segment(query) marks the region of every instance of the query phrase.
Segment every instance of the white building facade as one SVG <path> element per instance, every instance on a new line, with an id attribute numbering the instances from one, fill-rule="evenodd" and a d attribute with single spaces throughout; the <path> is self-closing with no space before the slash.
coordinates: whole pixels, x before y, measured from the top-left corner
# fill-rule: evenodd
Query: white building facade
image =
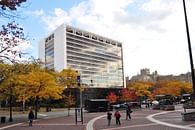
<path id="1" fill-rule="evenodd" d="M 81 79 L 82 83 L 87 87 L 109 88 L 113 88 L 115 87 L 119 88 L 124 87 L 125 83 L 124 82 L 123 56 L 122 43 L 109 38 L 104 37 L 87 31 L 63 24 L 63 25 L 59 26 L 56 30 L 47 37 L 41 40 L 39 44 L 39 56 L 40 60 L 44 62 L 46 68 L 57 70 L 55 71 L 60 71 L 67 68 L 71 68 L 77 71 L 81 74 Z"/>

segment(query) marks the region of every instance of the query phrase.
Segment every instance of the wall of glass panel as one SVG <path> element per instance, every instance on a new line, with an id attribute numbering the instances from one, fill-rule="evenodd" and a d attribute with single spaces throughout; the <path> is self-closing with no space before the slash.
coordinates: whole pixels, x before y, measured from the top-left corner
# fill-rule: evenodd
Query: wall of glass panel
<path id="1" fill-rule="evenodd" d="M 87 87 L 123 87 L 124 83 L 123 68 L 122 49 L 122 45 L 120 42 L 107 38 L 82 30 L 68 26 L 67 26 L 66 30 L 67 58 L 67 63 L 68 67 L 70 67 L 78 71 L 81 73 L 82 83 Z"/>
<path id="2" fill-rule="evenodd" d="M 54 69 L 54 34 L 52 34 L 52 35 L 45 39 L 45 67 L 50 69 Z"/>

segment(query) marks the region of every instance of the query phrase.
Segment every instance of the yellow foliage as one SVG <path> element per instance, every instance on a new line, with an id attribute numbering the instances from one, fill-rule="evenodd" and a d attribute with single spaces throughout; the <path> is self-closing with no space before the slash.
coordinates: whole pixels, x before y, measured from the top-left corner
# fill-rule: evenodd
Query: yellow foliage
<path id="1" fill-rule="evenodd" d="M 160 81 L 162 82 L 156 84 L 158 85 L 157 88 L 155 90 L 155 94 L 162 94 L 166 95 L 179 96 L 183 93 L 191 93 L 192 91 L 192 85 L 190 83 L 178 81 L 163 81 L 165 82 Z"/>
<path id="2" fill-rule="evenodd" d="M 74 70 L 70 68 L 62 70 L 59 74 L 59 83 L 63 86 L 67 88 L 73 88 L 77 87 L 77 77 L 78 73 Z"/>
<path id="3" fill-rule="evenodd" d="M 18 84 L 16 88 L 17 92 L 16 92 L 20 100 L 24 98 L 27 99 L 34 98 L 34 99 L 38 97 L 40 99 L 47 99 L 49 98 L 58 99 L 62 98 L 62 93 L 64 89 L 63 87 L 59 86 L 56 82 L 56 80 L 54 76 L 46 72 L 42 71 L 33 71 L 28 74 L 24 75 L 20 75 L 18 79 Z"/>
<path id="4" fill-rule="evenodd" d="M 127 87 L 129 90 L 135 90 L 137 96 L 149 96 L 151 93 L 150 88 L 152 87 L 152 83 L 146 82 L 131 82 L 133 83 L 129 83 Z"/>

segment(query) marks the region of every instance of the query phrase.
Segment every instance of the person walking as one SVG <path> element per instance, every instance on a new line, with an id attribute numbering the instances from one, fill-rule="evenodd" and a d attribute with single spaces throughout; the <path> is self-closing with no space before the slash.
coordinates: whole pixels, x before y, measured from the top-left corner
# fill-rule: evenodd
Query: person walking
<path id="1" fill-rule="evenodd" d="M 126 114 L 126 120 L 131 119 L 131 116 L 132 110 L 130 105 L 127 105 Z"/>
<path id="2" fill-rule="evenodd" d="M 32 126 L 34 117 L 34 113 L 31 107 L 28 115 L 29 122 L 29 126 Z"/>
<path id="3" fill-rule="evenodd" d="M 114 115 L 116 119 L 116 125 L 121 125 L 120 119 L 121 115 L 119 111 L 120 110 L 116 110 L 116 111 Z"/>
<path id="4" fill-rule="evenodd" d="M 108 126 L 110 126 L 112 117 L 112 113 L 109 111 L 108 110 L 107 114 Z"/>

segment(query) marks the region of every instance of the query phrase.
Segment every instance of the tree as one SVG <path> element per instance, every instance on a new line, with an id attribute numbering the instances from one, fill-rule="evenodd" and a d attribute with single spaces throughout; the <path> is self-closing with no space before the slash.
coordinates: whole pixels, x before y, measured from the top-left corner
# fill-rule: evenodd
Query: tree
<path id="1" fill-rule="evenodd" d="M 27 1 L 25 0 L 1 0 L 0 2 L 0 6 L 2 10 L 10 9 L 11 10 L 16 10 L 16 7 L 22 5 L 20 4 Z"/>
<path id="2" fill-rule="evenodd" d="M 31 60 L 30 62 L 18 63 L 16 62 L 13 64 L 0 63 L 0 89 L 1 95 L 0 95 L 1 97 L 5 97 L 7 96 L 5 91 L 10 90 L 7 88 L 11 87 L 8 85 L 13 84 L 17 84 L 17 76 L 23 74 L 28 74 L 30 71 L 40 68 L 40 65 L 34 64 L 36 63 L 31 63 Z M 13 89 L 15 87 L 14 85 Z"/>
<path id="3" fill-rule="evenodd" d="M 67 91 L 67 95 L 65 95 L 65 103 L 67 103 L 67 105 L 66 105 L 68 108 L 68 115 L 69 117 L 69 112 L 73 102 L 74 103 L 77 101 L 71 100 L 70 100 L 67 102 L 66 100 L 70 98 L 73 99 L 76 99 L 74 98 L 73 98 L 73 94 L 71 92 L 71 88 L 76 88 L 77 86 L 77 80 L 78 72 L 77 72 L 70 68 L 68 68 L 63 70 L 58 74 L 58 76 L 59 84 L 65 88 L 68 92 Z"/>
<path id="4" fill-rule="evenodd" d="M 130 83 L 129 83 L 127 87 L 129 90 L 133 90 L 138 97 L 145 97 L 146 98 L 150 96 L 152 92 L 152 88 L 153 84 L 149 82 L 132 82 Z"/>
<path id="5" fill-rule="evenodd" d="M 0 91 L 1 95 L 0 96 L 3 96 L 3 90 L 4 92 L 3 87 L 1 84 L 8 78 L 10 73 L 11 65 L 2 63 L 0 63 Z"/>
<path id="6" fill-rule="evenodd" d="M 27 1 L 25 0 L 0 0 L 0 16 L 2 16 L 8 18 L 15 17 L 18 15 L 15 15 L 9 11 L 13 11 L 12 12 L 17 10 L 17 7 L 20 7 L 22 3 L 24 3 Z"/>
<path id="7" fill-rule="evenodd" d="M 120 96 L 118 96 L 113 92 L 109 92 L 108 96 L 106 97 L 108 100 L 110 104 L 116 103 L 116 102 L 119 97 Z"/>
<path id="8" fill-rule="evenodd" d="M 58 77 L 59 75 L 59 83 L 66 88 L 73 88 L 77 87 L 77 77 L 78 73 L 72 69 L 70 68 L 68 68 L 63 70 L 59 73 Z"/>
<path id="9" fill-rule="evenodd" d="M 194 92 L 193 91 L 192 86 L 192 83 L 186 82 L 182 82 L 181 85 L 181 93 L 180 91 L 181 95 L 183 94 L 190 93 Z"/>
<path id="10" fill-rule="evenodd" d="M 166 95 L 179 96 L 185 93 L 192 93 L 192 87 L 191 83 L 189 83 L 178 81 L 160 81 L 162 82 L 158 82 L 155 84 L 155 88 L 153 93 L 156 95 L 160 95 L 161 94 Z"/>
<path id="11" fill-rule="evenodd" d="M 16 57 L 20 57 L 21 59 L 22 54 L 25 54 L 19 49 L 19 45 L 25 42 L 25 37 L 23 32 L 23 28 L 21 27 L 13 21 L 13 22 L 6 24 L 8 25 L 3 25 L 1 30 L 0 31 L 0 39 L 1 37 L 0 46 L 0 60 L 2 61 L 7 60 L 14 61 Z"/>
<path id="12" fill-rule="evenodd" d="M 34 99 L 35 103 L 35 117 L 37 118 L 38 105 L 38 101 L 45 99 L 47 99 L 46 100 L 50 98 L 55 99 L 60 99 L 62 98 L 63 88 L 57 84 L 56 79 L 54 76 L 44 71 L 46 70 L 43 69 L 39 69 L 41 70 L 35 70 L 23 75 L 19 75 L 18 80 L 17 79 L 18 83 L 16 90 L 17 90 L 16 92 L 19 101 L 25 98 L 25 100 Z"/>
<path id="13" fill-rule="evenodd" d="M 1 75 L 1 83 L 0 81 L 1 86 L 0 88 L 1 94 L 1 98 L 5 99 L 5 98 L 9 97 L 9 101 L 10 115 L 9 121 L 11 122 L 13 121 L 12 116 L 12 105 L 13 99 L 12 101 L 14 94 L 15 96 L 15 86 L 17 79 L 17 77 L 20 71 L 20 69 L 19 69 L 17 64 L 10 65 L 8 64 L 1 64 L 1 67 L 3 71 L 2 71 L 3 73 Z"/>
<path id="14" fill-rule="evenodd" d="M 121 100 L 126 102 L 130 100 L 131 100 L 131 98 L 130 91 L 127 89 L 125 88 L 121 90 Z"/>
<path id="15" fill-rule="evenodd" d="M 71 92 L 70 94 L 66 96 L 67 95 L 64 96 L 65 100 L 65 106 L 67 107 L 71 106 L 70 107 L 75 105 L 75 99 L 74 94 L 73 96 Z M 69 115 L 69 114 L 68 113 L 68 115 Z"/>

